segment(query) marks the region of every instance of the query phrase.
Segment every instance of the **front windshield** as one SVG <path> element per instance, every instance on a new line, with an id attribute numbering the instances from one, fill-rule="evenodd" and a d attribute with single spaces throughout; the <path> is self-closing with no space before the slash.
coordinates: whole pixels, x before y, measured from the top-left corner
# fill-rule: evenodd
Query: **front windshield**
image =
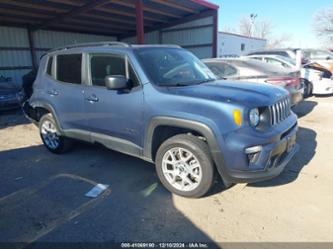
<path id="1" fill-rule="evenodd" d="M 176 48 L 140 48 L 135 51 L 146 73 L 154 83 L 160 86 L 175 86 L 192 85 L 215 80 L 214 74 L 196 57 L 191 53 L 185 50 Z"/>

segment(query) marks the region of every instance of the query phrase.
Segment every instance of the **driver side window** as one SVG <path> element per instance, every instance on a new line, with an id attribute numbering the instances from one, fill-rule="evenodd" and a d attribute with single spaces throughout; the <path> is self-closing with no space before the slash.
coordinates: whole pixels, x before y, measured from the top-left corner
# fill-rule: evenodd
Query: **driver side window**
<path id="1" fill-rule="evenodd" d="M 126 71 L 126 62 L 125 57 L 119 55 L 103 54 L 92 54 L 90 60 L 91 82 L 93 86 L 98 86 L 105 87 L 105 77 L 108 75 L 121 75 L 129 78 L 131 81 L 133 87 L 138 86 L 139 82 L 133 69 L 130 63 L 128 63 L 128 77 Z"/>

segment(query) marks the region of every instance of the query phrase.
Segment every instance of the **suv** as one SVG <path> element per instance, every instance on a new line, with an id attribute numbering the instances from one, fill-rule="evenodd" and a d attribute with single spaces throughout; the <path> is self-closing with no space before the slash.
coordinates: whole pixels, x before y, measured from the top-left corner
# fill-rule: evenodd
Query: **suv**
<path id="1" fill-rule="evenodd" d="M 199 197 L 205 194 L 211 187 L 216 170 L 227 187 L 234 183 L 251 182 L 268 179 L 278 175 L 297 151 L 298 147 L 296 143 L 297 117 L 291 110 L 288 92 L 278 87 L 239 82 L 217 81 L 211 71 L 196 57 L 188 51 L 174 45 L 132 45 L 116 42 L 105 43 L 78 45 L 60 48 L 50 51 L 42 58 L 31 98 L 25 102 L 23 108 L 27 116 L 38 125 L 43 143 L 51 152 L 62 153 L 69 149 L 74 139 L 101 144 L 108 148 L 134 156 L 155 164 L 159 179 L 167 189 L 179 195 L 190 197 Z"/>

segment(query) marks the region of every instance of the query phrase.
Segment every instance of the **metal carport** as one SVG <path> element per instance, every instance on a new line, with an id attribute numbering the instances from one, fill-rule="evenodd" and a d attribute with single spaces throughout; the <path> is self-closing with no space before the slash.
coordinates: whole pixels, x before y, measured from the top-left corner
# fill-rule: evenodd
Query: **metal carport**
<path id="1" fill-rule="evenodd" d="M 203 0 L 71 0 L 9 0 L 0 2 L 0 73 L 18 70 L 24 71 L 37 68 L 40 55 L 55 46 L 91 41 L 112 40 L 134 43 L 171 43 L 178 44 L 192 51 L 200 57 L 215 57 L 217 50 L 217 16 L 218 6 Z M 23 64 L 23 58 L 27 57 L 28 52 L 30 63 L 27 58 Z"/>

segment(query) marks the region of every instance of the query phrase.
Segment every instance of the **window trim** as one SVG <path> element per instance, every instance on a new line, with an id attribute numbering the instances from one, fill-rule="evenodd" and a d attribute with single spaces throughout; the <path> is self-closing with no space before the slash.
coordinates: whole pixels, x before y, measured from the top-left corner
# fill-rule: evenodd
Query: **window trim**
<path id="1" fill-rule="evenodd" d="M 82 86 L 84 83 L 84 69 L 85 71 L 84 64 L 84 53 L 82 52 L 71 52 L 69 53 L 59 53 L 55 55 L 53 55 L 53 61 L 54 59 L 53 68 L 54 72 L 53 70 L 54 77 L 53 79 L 62 84 L 69 84 L 78 86 Z M 81 55 L 81 83 L 77 83 L 67 82 L 59 80 L 58 80 L 57 76 L 58 68 L 58 56 L 60 55 Z"/>
<path id="2" fill-rule="evenodd" d="M 85 55 L 86 69 L 85 82 L 87 86 L 92 87 L 96 87 L 105 89 L 107 87 L 103 86 L 94 85 L 92 84 L 91 63 L 91 59 L 94 55 L 98 54 L 99 55 L 105 55 L 109 56 L 120 57 L 124 59 L 125 63 L 125 76 L 128 80 L 129 78 L 129 65 L 131 66 L 138 80 L 138 85 L 131 89 L 135 89 L 139 87 L 142 87 L 142 83 L 140 78 L 134 66 L 129 57 L 126 53 L 117 52 L 111 51 L 113 52 L 87 52 Z"/>

